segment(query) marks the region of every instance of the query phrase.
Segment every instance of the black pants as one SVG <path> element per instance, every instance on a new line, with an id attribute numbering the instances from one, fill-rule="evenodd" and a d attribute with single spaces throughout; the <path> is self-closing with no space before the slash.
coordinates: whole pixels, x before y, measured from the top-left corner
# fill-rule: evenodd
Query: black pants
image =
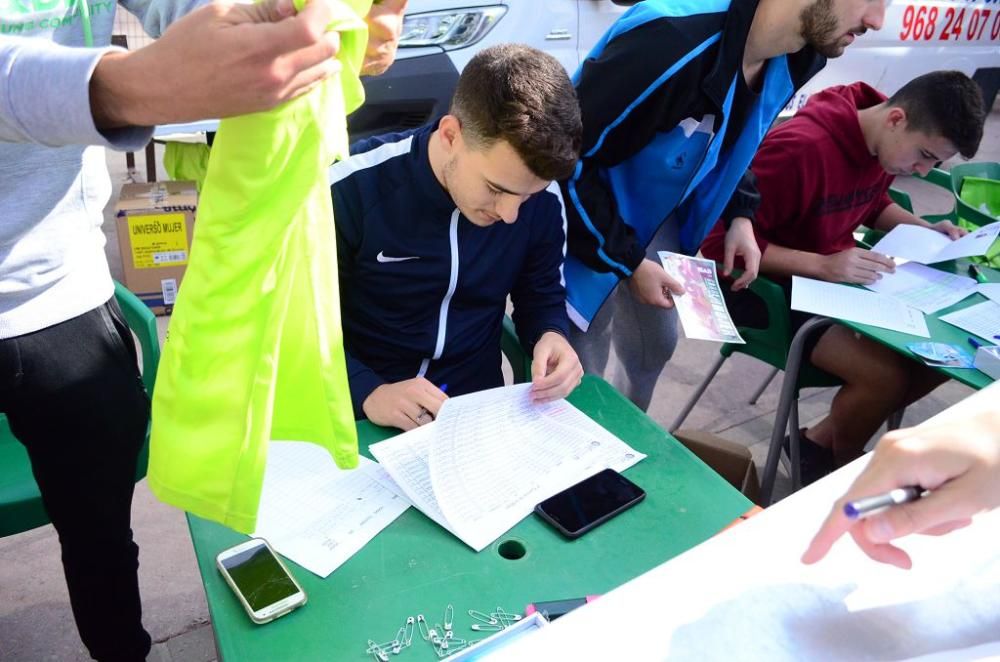
<path id="1" fill-rule="evenodd" d="M 0 411 L 8 417 L 13 434 L 26 446 L 47 512 L 59 536 L 70 601 L 81 638 L 95 660 L 144 660 L 152 642 L 141 624 L 141 607 L 137 580 L 138 548 L 132 537 L 130 514 L 138 452 L 144 443 L 149 414 L 149 402 L 138 373 L 134 341 L 115 299 L 85 314 L 37 332 L 0 340 Z"/>

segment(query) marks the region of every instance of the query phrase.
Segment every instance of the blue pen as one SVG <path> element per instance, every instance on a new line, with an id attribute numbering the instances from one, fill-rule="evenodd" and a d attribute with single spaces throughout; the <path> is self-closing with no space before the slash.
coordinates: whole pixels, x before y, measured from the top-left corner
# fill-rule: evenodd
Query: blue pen
<path id="1" fill-rule="evenodd" d="M 426 416 L 429 416 L 433 421 L 434 417 L 426 408 L 420 405 L 420 413 L 415 421 L 419 425 L 421 420 Z M 438 388 L 442 393 L 446 393 L 448 388 L 448 384 L 443 382 Z"/>
<path id="2" fill-rule="evenodd" d="M 883 510 L 891 506 L 910 502 L 919 499 L 927 493 L 921 486 L 908 486 L 895 489 L 880 495 L 863 498 L 846 503 L 843 508 L 845 515 L 851 520 L 867 517 Z"/>
<path id="3" fill-rule="evenodd" d="M 974 348 L 977 349 L 985 345 L 981 342 L 972 337 L 968 337 L 967 340 L 970 345 Z"/>

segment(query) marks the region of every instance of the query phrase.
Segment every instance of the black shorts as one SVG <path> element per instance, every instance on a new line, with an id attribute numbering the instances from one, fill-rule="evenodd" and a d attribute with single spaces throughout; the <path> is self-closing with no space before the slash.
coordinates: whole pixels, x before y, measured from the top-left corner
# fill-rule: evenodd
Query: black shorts
<path id="1" fill-rule="evenodd" d="M 766 329 L 770 323 L 768 312 L 763 299 L 749 289 L 744 289 L 737 292 L 732 292 L 730 283 L 721 283 L 723 295 L 732 318 L 737 327 L 746 327 L 758 329 Z M 788 307 L 790 332 L 790 340 L 804 324 L 815 316 L 813 314 L 790 309 L 791 293 L 791 281 L 786 279 L 776 280 L 773 281 L 782 287 L 785 297 L 785 302 Z M 805 343 L 803 357 L 808 360 L 823 333 L 812 333 Z"/>

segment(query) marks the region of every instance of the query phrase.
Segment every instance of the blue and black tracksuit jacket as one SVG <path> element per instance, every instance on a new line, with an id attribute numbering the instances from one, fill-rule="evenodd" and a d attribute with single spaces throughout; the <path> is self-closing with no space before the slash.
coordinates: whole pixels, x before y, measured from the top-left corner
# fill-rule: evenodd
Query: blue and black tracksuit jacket
<path id="1" fill-rule="evenodd" d="M 522 203 L 515 224 L 496 223 L 488 227 L 477 227 L 463 216 L 433 174 L 428 158 L 428 141 L 437 123 L 412 131 L 371 138 L 352 145 L 350 157 L 329 168 L 335 212 L 342 321 L 349 382 L 356 418 L 364 418 L 362 403 L 377 386 L 422 376 L 439 386 L 446 383 L 451 396 L 503 385 L 500 344 L 502 323 L 509 294 L 514 305 L 513 318 L 520 341 L 528 353 L 545 330 L 568 334 L 562 267 L 565 253 L 565 219 L 559 186 L 554 184 Z"/>
<path id="2" fill-rule="evenodd" d="M 752 218 L 760 199 L 749 166 L 761 140 L 795 90 L 822 68 L 826 61 L 810 47 L 767 61 L 760 94 L 743 97 L 737 94 L 746 42 L 759 0 L 645 0 L 622 15 L 595 46 L 573 79 L 581 106 L 584 132 L 582 156 L 573 175 L 561 184 L 567 204 L 569 254 L 565 269 L 570 317 L 585 330 L 620 278 L 628 278 L 644 258 L 646 244 L 670 216 L 678 223 L 682 250 L 693 255 L 717 220 L 743 216 Z"/>

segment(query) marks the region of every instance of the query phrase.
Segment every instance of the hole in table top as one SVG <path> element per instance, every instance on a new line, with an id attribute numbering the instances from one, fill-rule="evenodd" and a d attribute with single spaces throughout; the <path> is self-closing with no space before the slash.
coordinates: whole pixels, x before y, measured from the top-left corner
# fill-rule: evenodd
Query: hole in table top
<path id="1" fill-rule="evenodd" d="M 517 560 L 523 558 L 527 552 L 525 546 L 521 541 L 514 539 L 510 539 L 503 542 L 498 546 L 497 551 L 500 556 L 508 560 Z"/>

